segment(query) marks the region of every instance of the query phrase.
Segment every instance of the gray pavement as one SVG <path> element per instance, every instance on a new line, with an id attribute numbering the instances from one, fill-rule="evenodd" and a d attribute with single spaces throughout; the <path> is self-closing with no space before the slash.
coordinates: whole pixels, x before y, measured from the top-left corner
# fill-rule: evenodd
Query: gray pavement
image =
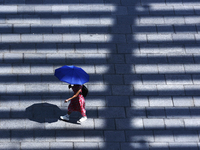
<path id="1" fill-rule="evenodd" d="M 0 0 L 0 150 L 46 150 L 50 149 L 67 150 L 90 150 L 94 149 L 117 150 L 200 150 L 200 144 L 200 40 L 200 0 Z M 70 122 L 59 121 L 59 116 L 66 114 L 68 104 L 63 101 L 73 94 L 67 89 L 68 85 L 59 81 L 54 75 L 54 70 L 64 65 L 74 65 L 82 68 L 90 74 L 90 81 L 86 85 L 89 89 L 89 94 L 86 100 L 86 107 L 88 120 L 80 125 L 75 122 L 81 115 L 75 112 L 71 115 Z"/>

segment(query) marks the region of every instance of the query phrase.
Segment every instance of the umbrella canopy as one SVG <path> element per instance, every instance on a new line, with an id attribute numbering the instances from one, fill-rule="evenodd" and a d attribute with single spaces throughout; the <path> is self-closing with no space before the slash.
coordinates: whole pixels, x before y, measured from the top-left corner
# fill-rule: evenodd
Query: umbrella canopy
<path id="1" fill-rule="evenodd" d="M 81 85 L 89 81 L 89 75 L 81 68 L 74 66 L 65 66 L 67 65 L 63 66 L 55 70 L 55 74 L 54 75 L 61 81 L 66 82 L 70 84 L 76 84 Z"/>

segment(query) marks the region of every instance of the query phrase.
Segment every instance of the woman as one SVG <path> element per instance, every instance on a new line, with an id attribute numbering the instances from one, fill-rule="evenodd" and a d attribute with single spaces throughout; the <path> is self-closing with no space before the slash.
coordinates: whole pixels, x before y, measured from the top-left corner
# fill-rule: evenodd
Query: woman
<path id="1" fill-rule="evenodd" d="M 77 111 L 81 113 L 82 117 L 83 118 L 79 119 L 78 123 L 80 123 L 87 120 L 86 112 L 85 107 L 85 100 L 82 94 L 82 86 L 80 85 L 75 85 L 73 86 L 69 85 L 69 90 L 72 86 L 72 89 L 74 93 L 75 94 L 71 97 L 65 100 L 65 102 L 67 102 L 71 100 L 71 101 L 68 107 L 68 113 L 66 115 L 62 116 L 59 117 L 63 120 L 67 120 L 68 122 L 70 114 L 74 111 Z"/>

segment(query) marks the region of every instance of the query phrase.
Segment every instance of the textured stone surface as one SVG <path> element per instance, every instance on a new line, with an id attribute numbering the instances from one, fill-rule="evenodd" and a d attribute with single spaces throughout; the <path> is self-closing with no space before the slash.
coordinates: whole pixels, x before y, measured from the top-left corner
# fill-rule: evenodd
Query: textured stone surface
<path id="1" fill-rule="evenodd" d="M 63 0 L 0 0 L 0 105 L 0 149 L 4 150 L 23 149 L 45 150 L 50 149 L 113 150 L 127 150 L 131 149 L 140 150 L 195 150 L 200 148 L 199 138 L 200 116 L 200 75 L 200 48 L 200 16 L 200 0 L 194 0 Z M 69 122 L 59 120 L 59 116 L 66 114 L 69 103 L 64 103 L 64 100 L 72 96 L 73 92 L 68 89 L 68 84 L 60 81 L 54 76 L 54 70 L 65 65 L 74 65 L 83 68 L 90 76 L 90 80 L 86 85 L 89 91 L 86 101 L 86 107 L 87 121 L 81 124 L 75 123 L 82 115 L 78 112 L 73 112 Z"/>

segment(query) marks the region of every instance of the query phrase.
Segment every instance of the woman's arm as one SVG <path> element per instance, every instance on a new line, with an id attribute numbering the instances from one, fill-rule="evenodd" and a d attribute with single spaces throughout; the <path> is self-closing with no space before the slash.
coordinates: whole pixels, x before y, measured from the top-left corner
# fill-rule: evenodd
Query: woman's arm
<path id="1" fill-rule="evenodd" d="M 81 89 L 79 89 L 76 94 L 72 96 L 72 97 L 65 100 L 65 102 L 67 102 L 78 96 L 81 91 Z"/>

